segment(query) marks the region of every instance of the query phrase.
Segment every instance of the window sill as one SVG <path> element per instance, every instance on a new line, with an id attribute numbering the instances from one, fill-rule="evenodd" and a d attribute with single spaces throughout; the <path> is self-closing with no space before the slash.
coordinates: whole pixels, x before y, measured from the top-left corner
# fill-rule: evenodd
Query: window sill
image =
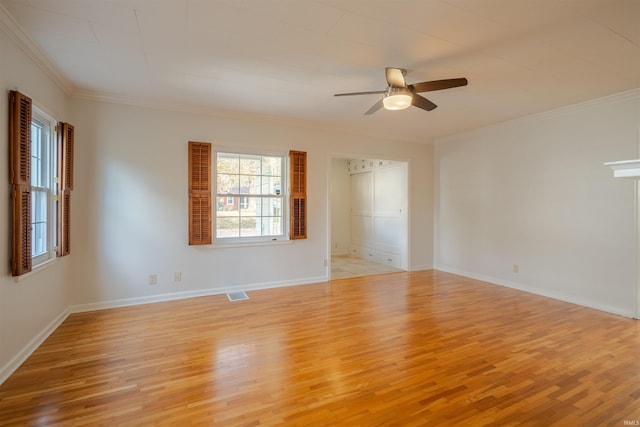
<path id="1" fill-rule="evenodd" d="M 58 263 L 58 258 L 53 258 L 39 264 L 35 267 L 33 267 L 31 271 L 25 274 L 18 276 L 13 277 L 14 281 L 19 282 L 28 278 L 36 274 L 53 266 Z"/>
<path id="2" fill-rule="evenodd" d="M 209 245 L 195 246 L 197 247 L 209 249 L 224 249 L 231 248 L 248 247 L 263 246 L 284 245 L 288 245 L 293 244 L 293 240 L 277 240 L 275 241 L 262 241 L 248 242 L 226 243 L 216 243 Z"/>

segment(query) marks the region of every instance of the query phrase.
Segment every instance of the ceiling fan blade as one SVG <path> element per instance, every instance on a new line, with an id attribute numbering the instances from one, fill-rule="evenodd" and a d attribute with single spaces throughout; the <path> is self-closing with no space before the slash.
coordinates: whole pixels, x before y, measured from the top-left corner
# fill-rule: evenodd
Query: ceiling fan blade
<path id="1" fill-rule="evenodd" d="M 405 73 L 406 75 L 406 70 L 397 68 L 388 67 L 384 69 L 386 74 L 386 79 L 390 87 L 407 87 L 404 77 Z"/>
<path id="2" fill-rule="evenodd" d="M 415 94 L 413 94 L 412 99 L 412 105 L 425 110 L 430 111 L 438 107 L 437 106 L 437 105 L 425 98 L 419 95 Z"/>
<path id="3" fill-rule="evenodd" d="M 469 84 L 466 78 L 454 78 L 452 79 L 447 79 L 416 83 L 408 86 L 413 90 L 418 93 L 430 91 L 434 91 L 462 86 Z"/>
<path id="4" fill-rule="evenodd" d="M 381 94 L 385 93 L 384 89 L 383 91 L 370 91 L 362 92 L 348 93 L 344 93 L 334 94 L 334 96 L 345 96 L 360 95 L 377 94 Z"/>
<path id="5" fill-rule="evenodd" d="M 379 110 L 383 105 L 383 99 L 380 99 L 378 102 L 373 105 L 370 109 L 365 112 L 365 115 L 370 115 Z"/>

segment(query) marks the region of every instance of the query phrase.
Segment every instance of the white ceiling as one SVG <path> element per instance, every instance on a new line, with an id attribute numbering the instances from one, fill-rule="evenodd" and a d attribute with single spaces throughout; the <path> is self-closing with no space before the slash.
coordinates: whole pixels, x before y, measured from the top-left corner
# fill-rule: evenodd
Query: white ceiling
<path id="1" fill-rule="evenodd" d="M 55 0 L 0 0 L 1 4 L 34 43 L 74 96 L 190 110 L 207 110 L 285 120 L 316 126 L 330 126 L 362 133 L 428 143 L 435 138 L 640 87 L 640 0 Z M 385 66 L 407 68 L 407 83 L 466 76 L 469 86 L 423 94 L 440 107 L 430 113 L 414 107 L 399 112 L 381 110 L 370 116 L 362 115 L 381 95 L 333 97 L 333 93 L 378 90 L 386 88 Z"/>

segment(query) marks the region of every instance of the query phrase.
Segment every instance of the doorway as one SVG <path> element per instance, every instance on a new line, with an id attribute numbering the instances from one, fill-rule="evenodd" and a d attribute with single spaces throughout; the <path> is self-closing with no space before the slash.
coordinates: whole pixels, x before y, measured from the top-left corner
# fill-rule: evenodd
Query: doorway
<path id="1" fill-rule="evenodd" d="M 331 267 L 329 273 L 332 279 L 408 270 L 408 222 L 407 217 L 408 183 L 408 166 L 407 162 L 380 159 L 358 158 L 333 158 L 331 163 L 330 202 L 330 220 L 331 228 L 330 243 Z"/>

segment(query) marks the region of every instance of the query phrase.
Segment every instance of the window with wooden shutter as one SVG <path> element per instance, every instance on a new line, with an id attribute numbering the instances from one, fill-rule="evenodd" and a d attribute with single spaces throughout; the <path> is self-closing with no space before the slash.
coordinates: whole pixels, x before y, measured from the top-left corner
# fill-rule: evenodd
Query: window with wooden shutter
<path id="1" fill-rule="evenodd" d="M 296 151 L 290 151 L 289 155 L 290 161 L 290 175 L 291 183 L 290 206 L 290 239 L 305 239 L 307 236 L 307 214 L 306 210 L 307 206 L 306 185 L 306 152 Z"/>
<path id="2" fill-rule="evenodd" d="M 57 252 L 58 257 L 65 256 L 70 254 L 70 206 L 71 190 L 73 189 L 74 127 L 67 123 L 61 122 L 58 126 L 58 170 L 59 184 L 57 202 L 58 241 Z"/>
<path id="3" fill-rule="evenodd" d="M 211 155 L 212 151 L 210 143 L 189 142 L 188 166 L 189 180 L 189 245 L 207 245 L 212 243 L 212 223 L 211 182 Z"/>
<path id="4" fill-rule="evenodd" d="M 10 91 L 10 120 L 9 124 L 10 164 L 10 174 L 12 214 L 12 244 L 11 267 L 13 276 L 18 276 L 31 271 L 32 265 L 31 242 L 31 180 L 30 173 L 31 151 L 31 134 L 32 100 L 27 96 L 15 91 Z"/>

